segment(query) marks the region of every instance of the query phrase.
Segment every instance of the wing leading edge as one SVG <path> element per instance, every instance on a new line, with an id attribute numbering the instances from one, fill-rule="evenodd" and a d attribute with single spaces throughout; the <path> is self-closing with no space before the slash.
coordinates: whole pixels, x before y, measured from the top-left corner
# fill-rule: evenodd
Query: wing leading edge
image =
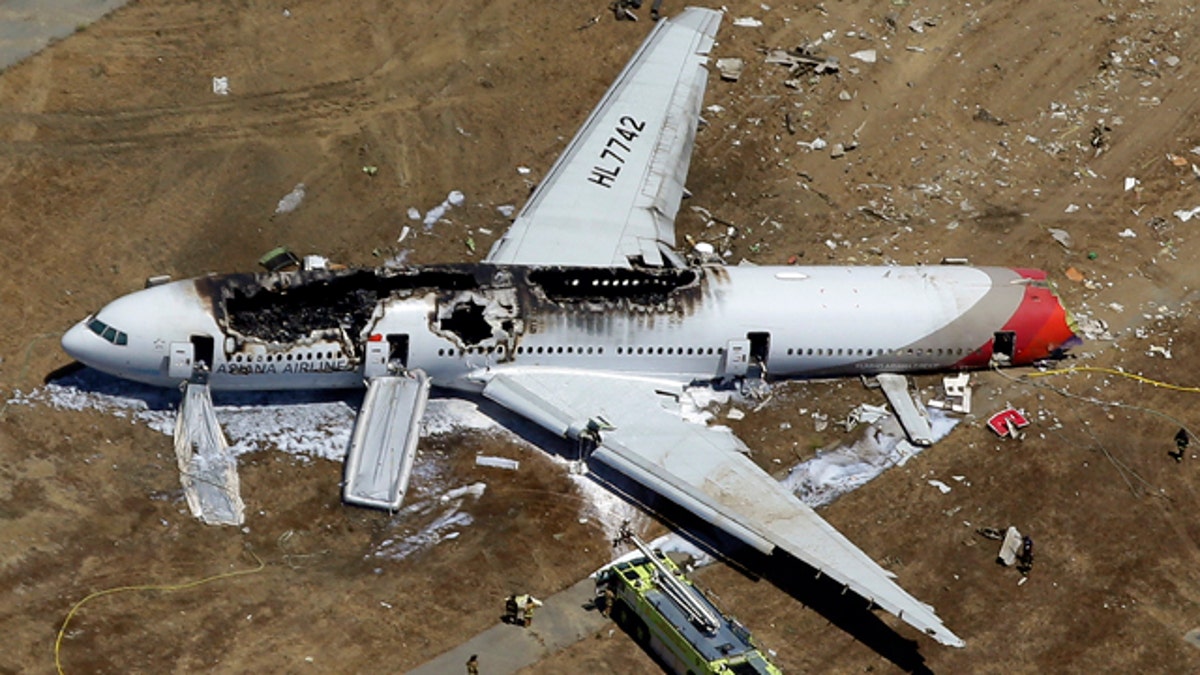
<path id="1" fill-rule="evenodd" d="M 686 421 L 677 414 L 683 386 L 674 382 L 566 370 L 522 369 L 495 373 L 483 390 L 484 396 L 560 435 L 575 438 L 590 428 L 600 439 L 588 463 L 599 462 L 641 484 L 652 486 L 666 498 L 768 555 L 778 547 L 943 644 L 961 648 L 965 643 L 945 627 L 932 607 L 915 599 L 892 580 L 892 576 L 743 454 L 744 444 L 726 428 L 711 428 Z"/>
<path id="2" fill-rule="evenodd" d="M 721 19 L 720 11 L 690 7 L 673 19 L 659 21 L 518 215 L 510 229 L 492 248 L 485 261 L 500 264 L 629 267 L 632 259 L 660 267 L 674 245 L 674 220 L 681 202 L 707 78 L 705 64 Z"/>

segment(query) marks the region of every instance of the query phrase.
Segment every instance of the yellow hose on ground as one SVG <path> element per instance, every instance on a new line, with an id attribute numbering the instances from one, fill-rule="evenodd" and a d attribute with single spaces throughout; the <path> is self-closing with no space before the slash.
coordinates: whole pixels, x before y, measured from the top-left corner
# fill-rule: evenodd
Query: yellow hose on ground
<path id="1" fill-rule="evenodd" d="M 86 603 L 93 599 L 107 595 L 130 591 L 160 591 L 171 592 L 184 590 L 197 587 L 215 581 L 253 574 L 260 572 L 265 568 L 265 563 L 251 551 L 246 551 L 253 557 L 257 564 L 256 568 L 224 573 L 180 584 L 166 585 L 139 585 L 116 587 L 95 592 L 90 594 L 74 604 L 68 613 L 57 635 L 54 651 L 56 669 L 59 675 L 66 675 L 61 665 L 61 645 L 69 623 L 78 610 Z"/>

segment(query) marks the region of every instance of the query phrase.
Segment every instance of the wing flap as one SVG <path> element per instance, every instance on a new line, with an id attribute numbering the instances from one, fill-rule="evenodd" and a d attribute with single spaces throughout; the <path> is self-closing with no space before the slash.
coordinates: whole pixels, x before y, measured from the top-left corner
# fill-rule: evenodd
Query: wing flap
<path id="1" fill-rule="evenodd" d="M 494 245 L 485 261 L 500 264 L 535 265 L 630 266 L 633 258 L 658 267 L 664 264 L 658 243 L 674 247 L 674 220 L 681 201 L 707 79 L 706 62 L 722 13 L 709 9 L 688 8 L 676 18 L 660 21 L 602 99 L 518 215 L 509 231 Z"/>
<path id="2" fill-rule="evenodd" d="M 482 393 L 514 411 L 554 409 L 550 426 L 530 417 L 552 431 L 572 437 L 590 426 L 599 442 L 589 461 L 599 463 L 651 489 L 768 555 L 778 548 L 845 585 L 849 589 L 944 644 L 960 647 L 965 643 L 946 628 L 931 607 L 910 595 L 892 580 L 892 576 L 800 500 L 743 454 L 744 444 L 728 429 L 691 423 L 678 416 L 678 400 L 684 393 L 680 383 L 565 370 L 553 371 L 526 369 L 495 374 Z"/>

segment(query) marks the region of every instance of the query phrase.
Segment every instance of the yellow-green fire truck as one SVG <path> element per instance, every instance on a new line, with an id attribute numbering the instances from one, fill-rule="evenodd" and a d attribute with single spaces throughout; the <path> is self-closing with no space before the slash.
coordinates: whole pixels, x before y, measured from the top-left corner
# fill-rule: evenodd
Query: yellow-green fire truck
<path id="1" fill-rule="evenodd" d="M 608 597 L 611 601 L 610 616 L 638 642 L 653 652 L 667 669 L 679 675 L 721 674 L 726 675 L 782 675 L 782 671 L 770 662 L 755 645 L 749 631 L 733 618 L 724 615 L 682 573 L 676 564 L 660 552 L 652 551 L 636 536 L 625 530 L 621 539 L 631 541 L 639 550 L 642 556 L 611 565 L 597 576 L 597 593 L 601 603 Z"/>

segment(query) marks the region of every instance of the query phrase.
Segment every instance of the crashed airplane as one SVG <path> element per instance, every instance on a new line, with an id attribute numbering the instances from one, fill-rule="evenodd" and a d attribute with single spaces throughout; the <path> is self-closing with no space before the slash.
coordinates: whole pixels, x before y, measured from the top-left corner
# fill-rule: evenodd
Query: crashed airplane
<path id="1" fill-rule="evenodd" d="M 1071 319 L 1039 270 L 948 265 L 907 267 L 812 266 L 755 267 L 686 260 L 675 251 L 674 219 L 681 202 L 707 76 L 705 65 L 722 14 L 691 8 L 656 26 L 484 262 L 389 269 L 313 270 L 205 277 L 153 286 L 117 299 L 69 330 L 61 340 L 65 351 L 80 362 L 119 377 L 167 387 L 202 378 L 215 390 L 348 388 L 418 378 L 439 387 L 480 394 L 562 437 L 582 442 L 590 468 L 631 481 L 762 554 L 792 556 L 946 645 L 963 646 L 932 610 L 898 586 L 892 576 L 745 456 L 747 447 L 727 429 L 686 422 L 676 413 L 684 387 L 699 382 L 919 373 L 1026 364 L 1058 356 L 1078 342 Z M 415 444 L 415 422 L 401 418 L 388 424 L 408 423 L 408 444 Z"/>

